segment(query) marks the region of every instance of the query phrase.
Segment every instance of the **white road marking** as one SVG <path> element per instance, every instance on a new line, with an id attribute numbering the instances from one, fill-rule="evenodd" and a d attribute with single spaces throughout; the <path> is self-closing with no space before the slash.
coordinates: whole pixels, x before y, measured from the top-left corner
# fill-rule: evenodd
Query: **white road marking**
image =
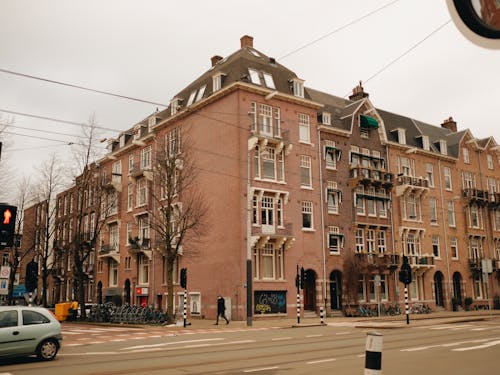
<path id="1" fill-rule="evenodd" d="M 496 340 L 494 341 L 488 342 L 484 344 L 476 346 L 463 348 L 451 349 L 454 351 L 464 351 L 481 349 L 486 348 L 500 344 L 500 340 Z"/>
<path id="2" fill-rule="evenodd" d="M 306 364 L 315 364 L 329 362 L 336 361 L 336 359 L 335 358 L 332 358 L 328 359 L 318 360 L 306 362 Z"/>
<path id="3" fill-rule="evenodd" d="M 292 337 L 278 337 L 280 338 L 276 338 L 270 339 L 273 341 L 277 341 L 288 340 L 292 339 Z"/>
<path id="4" fill-rule="evenodd" d="M 224 338 L 214 338 L 210 339 L 189 340 L 180 341 L 164 343 L 147 345 L 134 346 L 121 349 L 122 350 L 132 350 L 136 349 L 153 348 L 157 347 L 173 345 L 178 344 L 185 344 L 201 342 L 213 341 L 217 341 L 224 340 Z"/>
<path id="5" fill-rule="evenodd" d="M 324 335 L 320 334 L 317 334 L 313 335 L 306 335 L 306 339 L 307 338 L 322 337 Z"/>
<path id="6" fill-rule="evenodd" d="M 12 373 L 0 373 L 0 375 L 12 375 Z"/>
<path id="7" fill-rule="evenodd" d="M 402 349 L 399 351 L 405 352 L 409 352 L 425 350 L 433 348 L 444 347 L 448 347 L 461 345 L 473 343 L 481 343 L 486 341 L 495 340 L 495 338 L 490 338 L 486 339 L 482 339 L 472 340 L 453 342 L 450 343 L 433 345 L 425 346 L 410 348 Z"/>
<path id="8" fill-rule="evenodd" d="M 339 332 L 334 334 L 338 335 L 341 335 L 350 334 L 350 332 Z"/>
<path id="9" fill-rule="evenodd" d="M 442 326 L 432 327 L 429 329 L 436 330 L 457 329 L 462 329 L 470 327 L 473 327 L 473 325 L 467 324 L 465 325 L 448 325 Z"/>
<path id="10" fill-rule="evenodd" d="M 275 367 L 270 367 L 260 368 L 244 370 L 243 372 L 245 373 L 249 373 L 263 371 L 278 369 L 280 367 L 276 366 L 273 366 Z"/>

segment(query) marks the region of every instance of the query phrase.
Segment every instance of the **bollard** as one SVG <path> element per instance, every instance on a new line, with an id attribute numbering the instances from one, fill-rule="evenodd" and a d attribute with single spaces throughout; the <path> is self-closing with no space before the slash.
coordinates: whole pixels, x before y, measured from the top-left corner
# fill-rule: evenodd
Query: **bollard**
<path id="1" fill-rule="evenodd" d="M 366 347 L 365 360 L 365 368 L 364 375 L 381 375 L 382 351 L 382 346 L 383 334 L 376 332 L 368 332 L 367 335 Z"/>
<path id="2" fill-rule="evenodd" d="M 183 327 L 186 327 L 187 313 L 187 291 L 185 288 L 184 292 L 184 296 L 183 313 Z"/>
<path id="3" fill-rule="evenodd" d="M 297 293 L 297 323 L 300 324 L 300 316 L 301 310 L 300 299 L 300 295 L 301 294 Z"/>
<path id="4" fill-rule="evenodd" d="M 320 321 L 323 326 L 324 323 L 324 309 L 322 305 L 320 308 Z"/>

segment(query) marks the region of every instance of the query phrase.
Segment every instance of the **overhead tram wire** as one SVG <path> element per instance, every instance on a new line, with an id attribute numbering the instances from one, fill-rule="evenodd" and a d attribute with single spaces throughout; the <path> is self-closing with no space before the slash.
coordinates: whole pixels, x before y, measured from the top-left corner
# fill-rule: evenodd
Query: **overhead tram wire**
<path id="1" fill-rule="evenodd" d="M 294 54 L 324 39 L 325 39 L 334 34 L 367 18 L 372 15 L 377 13 L 382 10 L 398 2 L 400 0 L 395 0 L 367 13 L 362 16 L 355 19 L 343 25 L 332 31 L 313 40 L 278 58 L 279 61 L 286 58 L 293 54 Z"/>
<path id="2" fill-rule="evenodd" d="M 0 134 L 7 134 L 31 138 L 42 140 L 57 142 L 68 145 L 72 145 L 87 146 L 86 144 L 77 142 L 61 140 L 52 138 L 43 137 L 31 135 L 16 133 L 3 130 Z M 100 147 L 94 146 L 91 147 L 98 148 Z"/>
<path id="3" fill-rule="evenodd" d="M 65 124 L 77 126 L 90 128 L 91 127 L 102 130 L 117 132 L 118 130 L 110 128 L 103 127 L 86 123 L 82 123 L 73 121 L 65 120 L 49 117 L 38 115 L 27 113 L 15 111 L 3 109 L 0 108 L 0 112 L 26 117 L 29 117 L 48 121 L 64 123 Z"/>
<path id="4" fill-rule="evenodd" d="M 428 39 L 434 35 L 442 29 L 452 21 L 453 20 L 449 19 L 448 20 L 436 28 L 430 33 L 422 39 L 413 45 L 408 49 L 400 55 L 391 61 L 367 79 L 361 82 L 365 83 L 368 82 L 390 67 L 392 65 L 411 52 Z M 346 95 L 346 96 L 350 94 L 350 93 Z"/>
<path id="5" fill-rule="evenodd" d="M 52 134 L 65 136 L 72 137 L 87 139 L 88 138 L 82 135 L 76 135 L 65 133 L 54 131 L 47 130 L 43 129 L 39 129 L 26 127 L 10 124 L 2 123 L 0 122 L 1 127 L 2 126 L 6 126 L 6 130 L 8 128 L 12 128 L 26 130 L 38 132 L 40 132 Z"/>
<path id="6" fill-rule="evenodd" d="M 160 103 L 142 99 L 113 93 L 108 91 L 94 89 L 78 85 L 54 80 L 41 77 L 13 71 L 1 68 L 0 67 L 0 72 L 7 74 L 15 75 L 20 77 L 33 79 L 45 82 L 64 86 L 78 89 L 101 94 L 119 98 L 143 103 L 150 104 L 163 107 L 169 107 L 163 103 Z"/>

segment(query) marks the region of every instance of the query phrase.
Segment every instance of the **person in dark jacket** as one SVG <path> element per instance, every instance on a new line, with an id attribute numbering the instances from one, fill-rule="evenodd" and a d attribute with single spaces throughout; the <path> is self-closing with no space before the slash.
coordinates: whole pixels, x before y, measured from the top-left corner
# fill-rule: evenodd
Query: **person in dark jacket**
<path id="1" fill-rule="evenodd" d="M 218 325 L 219 319 L 219 317 L 222 317 L 226 320 L 226 324 L 229 324 L 229 320 L 226 318 L 225 313 L 226 308 L 225 307 L 225 302 L 223 297 L 219 295 L 217 299 L 217 319 L 215 325 Z"/>

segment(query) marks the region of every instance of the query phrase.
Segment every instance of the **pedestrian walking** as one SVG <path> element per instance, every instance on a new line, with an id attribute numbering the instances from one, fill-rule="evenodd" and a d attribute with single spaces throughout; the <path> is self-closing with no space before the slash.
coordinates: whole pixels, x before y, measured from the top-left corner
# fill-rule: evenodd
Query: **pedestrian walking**
<path id="1" fill-rule="evenodd" d="M 229 324 L 229 320 L 226 318 L 225 313 L 226 308 L 225 306 L 225 302 L 223 297 L 219 295 L 217 299 L 217 319 L 215 325 L 218 325 L 219 319 L 219 317 L 222 317 L 226 320 L 226 324 Z"/>

